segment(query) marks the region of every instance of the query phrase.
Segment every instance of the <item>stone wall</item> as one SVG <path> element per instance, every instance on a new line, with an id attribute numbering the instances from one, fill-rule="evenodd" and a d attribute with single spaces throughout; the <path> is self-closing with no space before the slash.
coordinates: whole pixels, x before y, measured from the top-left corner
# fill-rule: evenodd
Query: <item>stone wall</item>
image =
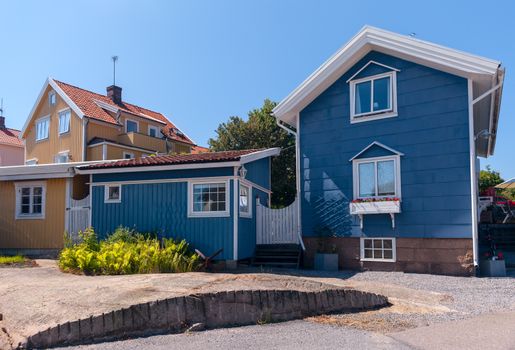
<path id="1" fill-rule="evenodd" d="M 365 270 L 398 271 L 414 273 L 423 273 L 468 276 L 473 275 L 472 247 L 472 240 L 455 238 L 442 239 L 438 238 L 396 238 L 397 262 L 360 262 L 360 237 L 335 237 L 328 239 L 328 246 L 334 246 L 339 256 L 339 268 L 347 270 Z M 313 267 L 314 255 L 317 248 L 317 238 L 303 237 L 306 248 L 303 262 L 305 267 Z"/>
<path id="2" fill-rule="evenodd" d="M 388 305 L 387 297 L 355 290 L 336 288 L 313 292 L 306 292 L 286 290 L 244 290 L 202 294 L 179 297 L 139 304 L 127 308 L 58 325 L 28 337 L 27 343 L 21 345 L 30 348 L 41 348 L 111 340 L 128 337 L 183 331 L 193 324 L 202 323 L 208 328 L 214 328 L 272 322 L 278 322 L 329 313 L 378 308 Z"/>

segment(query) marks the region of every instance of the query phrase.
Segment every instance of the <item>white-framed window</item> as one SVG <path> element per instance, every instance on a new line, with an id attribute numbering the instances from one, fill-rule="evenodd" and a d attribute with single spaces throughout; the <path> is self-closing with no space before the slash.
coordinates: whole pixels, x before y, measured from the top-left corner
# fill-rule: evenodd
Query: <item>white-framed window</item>
<path id="1" fill-rule="evenodd" d="M 369 261 L 392 262 L 396 262 L 396 239 L 389 237 L 375 237 L 371 238 L 365 237 L 361 237 L 360 242 L 360 257 L 361 261 Z"/>
<path id="2" fill-rule="evenodd" d="M 245 184 L 240 183 L 239 190 L 239 210 L 240 216 L 245 217 L 252 217 L 252 187 Z"/>
<path id="3" fill-rule="evenodd" d="M 128 119 L 125 120 L 125 125 L 126 133 L 133 132 L 139 132 L 139 122 L 134 120 Z"/>
<path id="4" fill-rule="evenodd" d="M 50 116 L 46 116 L 46 117 L 41 118 L 36 121 L 36 141 L 40 141 L 43 140 L 48 139 L 49 135 L 50 121 Z"/>
<path id="5" fill-rule="evenodd" d="M 16 199 L 16 206 L 15 219 L 44 219 L 45 215 L 46 193 L 46 182 L 27 182 L 25 183 L 15 183 Z"/>
<path id="6" fill-rule="evenodd" d="M 119 184 L 108 184 L 110 185 L 105 185 L 105 189 L 104 200 L 105 203 L 119 203 L 121 202 L 122 190 L 122 186 Z"/>
<path id="7" fill-rule="evenodd" d="M 32 158 L 34 159 L 29 159 L 25 161 L 25 165 L 27 165 L 31 166 L 39 164 L 38 163 L 38 159 L 36 158 Z"/>
<path id="8" fill-rule="evenodd" d="M 135 158 L 135 154 L 130 152 L 123 152 L 123 159 L 133 159 Z"/>
<path id="9" fill-rule="evenodd" d="M 350 81 L 350 89 L 351 123 L 397 116 L 397 103 L 396 80 L 396 71 L 389 72 L 355 80 Z"/>
<path id="10" fill-rule="evenodd" d="M 70 109 L 66 109 L 59 112 L 59 135 L 70 132 L 71 111 Z"/>
<path id="11" fill-rule="evenodd" d="M 392 197 L 401 198 L 400 158 L 397 154 L 393 156 L 388 156 L 353 160 L 353 165 L 354 199 L 379 198 L 385 198 Z"/>
<path id="12" fill-rule="evenodd" d="M 155 126 L 149 125 L 148 128 L 148 134 L 149 136 L 158 138 L 160 135 L 159 128 Z"/>
<path id="13" fill-rule="evenodd" d="M 50 106 L 54 106 L 56 103 L 56 95 L 55 91 L 50 91 L 48 95 L 49 103 Z"/>
<path id="14" fill-rule="evenodd" d="M 210 182 L 200 181 L 190 181 L 188 184 L 188 217 L 214 217 L 229 216 L 230 213 L 229 208 L 230 204 L 229 195 L 229 182 L 225 180 L 223 181 L 214 181 Z"/>
<path id="15" fill-rule="evenodd" d="M 69 160 L 69 151 L 62 151 L 64 152 L 59 152 L 55 157 L 55 163 L 67 163 Z"/>

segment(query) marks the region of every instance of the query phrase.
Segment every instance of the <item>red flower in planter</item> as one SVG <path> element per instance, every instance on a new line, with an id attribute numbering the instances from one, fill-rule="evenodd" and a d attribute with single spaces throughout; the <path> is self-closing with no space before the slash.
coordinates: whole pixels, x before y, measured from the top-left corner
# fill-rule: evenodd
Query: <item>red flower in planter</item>
<path id="1" fill-rule="evenodd" d="M 498 260 L 504 260 L 504 256 L 502 252 L 499 252 L 497 255 Z"/>
<path id="2" fill-rule="evenodd" d="M 360 198 L 352 200 L 351 203 L 357 203 L 376 202 L 380 202 L 395 201 L 399 201 L 400 199 L 396 197 L 385 197 L 377 198 L 371 197 L 373 198 Z"/>

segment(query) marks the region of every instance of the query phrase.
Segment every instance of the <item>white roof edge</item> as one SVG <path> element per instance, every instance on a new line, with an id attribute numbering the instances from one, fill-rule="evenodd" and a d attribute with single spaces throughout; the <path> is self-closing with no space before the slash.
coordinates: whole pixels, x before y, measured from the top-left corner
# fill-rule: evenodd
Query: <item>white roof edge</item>
<path id="1" fill-rule="evenodd" d="M 280 155 L 281 149 L 277 147 L 274 148 L 269 148 L 264 150 L 258 151 L 244 155 L 240 157 L 240 164 L 244 164 L 257 160 L 268 157 Z"/>
<path id="2" fill-rule="evenodd" d="M 397 52 L 457 71 L 462 71 L 464 76 L 479 75 L 495 75 L 500 66 L 501 62 L 446 47 L 426 41 L 388 31 L 370 26 L 364 26 L 362 29 L 297 87 L 272 110 L 275 117 L 284 121 L 300 110 L 298 107 L 316 89 L 351 58 L 366 46 L 370 46 L 369 52 L 377 46 Z"/>
<path id="3" fill-rule="evenodd" d="M 80 109 L 66 94 L 50 76 L 45 81 L 36 101 L 31 110 L 28 117 L 25 122 L 23 128 L 19 134 L 19 138 L 23 139 L 26 131 L 35 113 L 37 108 L 41 101 L 44 96 L 44 93 L 49 84 L 68 105 L 80 118 L 84 118 L 84 113 Z"/>
<path id="4" fill-rule="evenodd" d="M 396 150 L 377 141 L 374 141 L 363 149 L 350 159 L 348 160 L 350 161 L 354 160 L 373 146 L 375 145 L 385 149 L 395 154 L 400 156 L 404 156 L 404 154 L 403 153 Z"/>
<path id="5" fill-rule="evenodd" d="M 40 178 L 48 177 L 57 174 L 62 174 L 73 173 L 72 169 L 78 166 L 82 165 L 93 164 L 101 162 L 110 162 L 108 161 L 89 161 L 85 162 L 77 162 L 61 163 L 57 163 L 34 165 L 28 165 L 6 166 L 0 167 L 0 179 L 10 176 L 16 176 L 20 178 L 25 176 L 28 178 L 35 176 L 40 176 Z"/>

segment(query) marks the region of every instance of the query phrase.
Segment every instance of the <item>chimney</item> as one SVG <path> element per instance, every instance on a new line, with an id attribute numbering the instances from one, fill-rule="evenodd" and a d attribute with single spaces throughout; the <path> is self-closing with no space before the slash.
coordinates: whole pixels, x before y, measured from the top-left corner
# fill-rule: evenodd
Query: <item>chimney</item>
<path id="1" fill-rule="evenodd" d="M 5 117 L 1 116 L 0 117 L 0 128 L 1 130 L 6 129 L 5 122 Z"/>
<path id="2" fill-rule="evenodd" d="M 121 104 L 122 102 L 122 88 L 118 86 L 114 85 L 113 85 L 106 87 L 107 93 L 107 97 L 109 97 L 113 102 L 117 104 Z"/>

